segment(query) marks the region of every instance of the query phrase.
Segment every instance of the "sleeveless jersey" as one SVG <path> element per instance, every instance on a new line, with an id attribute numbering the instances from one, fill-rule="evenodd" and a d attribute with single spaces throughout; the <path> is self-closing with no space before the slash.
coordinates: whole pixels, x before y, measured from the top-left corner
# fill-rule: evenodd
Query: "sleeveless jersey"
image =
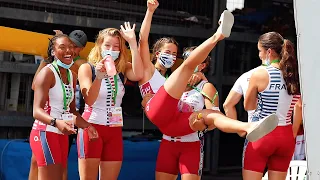
<path id="1" fill-rule="evenodd" d="M 156 68 L 154 72 L 154 73 L 150 80 L 139 86 L 140 92 L 142 96 L 142 98 L 147 94 L 149 93 L 154 94 L 158 91 L 160 87 L 164 85 L 166 78 L 161 75 L 160 73 Z"/>
<path id="2" fill-rule="evenodd" d="M 113 107 L 120 107 L 122 103 L 122 99 L 125 93 L 125 89 L 121 79 L 118 73 L 115 77 L 117 78 L 118 91 L 116 96 L 115 103 L 112 96 L 112 91 L 116 90 L 114 77 L 107 77 L 102 79 L 101 81 L 101 85 L 99 91 L 98 97 L 94 103 L 91 107 L 86 104 L 85 109 L 83 114 L 83 118 L 89 122 L 94 124 L 105 125 L 109 125 L 109 118 L 108 114 Z"/>
<path id="3" fill-rule="evenodd" d="M 49 98 L 45 105 L 44 109 L 48 114 L 54 118 L 61 119 L 62 119 L 61 115 L 66 112 L 63 110 L 64 105 L 63 100 L 63 91 L 61 85 L 61 81 L 62 81 L 59 75 L 51 64 L 48 64 L 46 67 L 50 69 L 54 74 L 55 80 L 55 85 L 51 88 L 49 90 Z M 68 85 L 67 85 L 62 82 L 64 86 L 66 91 L 67 107 L 67 112 L 69 112 L 69 106 L 72 101 L 74 97 L 73 78 L 71 70 L 68 70 L 70 74 L 70 81 Z M 43 123 L 39 120 L 35 120 L 34 124 L 32 129 L 37 130 L 53 132 L 60 134 L 62 134 L 62 132 L 55 127 Z"/>
<path id="4" fill-rule="evenodd" d="M 293 112 L 294 107 L 296 103 L 299 99 L 301 95 L 290 95 L 287 93 L 287 89 L 281 70 L 271 66 L 268 66 L 266 69 L 269 75 L 269 83 L 267 87 L 264 91 L 258 93 L 258 104 L 253 116 L 260 119 L 265 117 L 273 113 L 275 113 L 279 119 L 278 126 L 285 126 L 291 124 L 291 119 Z"/>

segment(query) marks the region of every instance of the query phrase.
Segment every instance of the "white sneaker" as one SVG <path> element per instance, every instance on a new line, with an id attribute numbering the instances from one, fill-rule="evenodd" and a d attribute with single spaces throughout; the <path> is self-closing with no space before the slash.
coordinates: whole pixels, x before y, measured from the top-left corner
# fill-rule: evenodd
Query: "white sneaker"
<path id="1" fill-rule="evenodd" d="M 234 23 L 234 17 L 232 13 L 227 10 L 223 10 L 225 11 L 221 14 L 219 21 L 220 27 L 219 25 L 218 32 L 220 32 L 224 37 L 228 37 L 230 36 L 232 27 Z"/>
<path id="2" fill-rule="evenodd" d="M 274 114 L 272 114 L 260 120 L 256 123 L 256 125 L 252 130 L 252 131 L 247 133 L 246 139 L 251 142 L 252 142 L 256 141 L 273 131 L 278 125 L 279 120 L 277 116 Z"/>

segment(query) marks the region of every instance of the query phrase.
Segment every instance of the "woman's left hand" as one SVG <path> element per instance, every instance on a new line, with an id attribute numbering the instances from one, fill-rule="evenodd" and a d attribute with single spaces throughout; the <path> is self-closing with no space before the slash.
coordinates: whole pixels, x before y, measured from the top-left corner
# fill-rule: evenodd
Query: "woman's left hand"
<path id="1" fill-rule="evenodd" d="M 131 28 L 130 22 L 124 22 L 124 25 L 119 26 L 121 27 L 121 31 L 120 32 L 122 36 L 129 44 L 136 41 L 135 29 L 136 25 L 134 23 L 132 27 Z"/>

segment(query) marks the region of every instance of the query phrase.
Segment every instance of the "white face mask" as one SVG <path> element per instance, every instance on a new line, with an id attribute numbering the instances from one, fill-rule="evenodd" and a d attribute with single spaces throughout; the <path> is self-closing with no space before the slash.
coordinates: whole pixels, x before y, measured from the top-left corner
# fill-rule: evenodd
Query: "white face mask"
<path id="1" fill-rule="evenodd" d="M 110 55 L 114 61 L 117 59 L 118 59 L 120 52 L 120 51 L 105 50 L 102 50 L 101 54 L 102 58 L 104 58 L 108 55 Z"/>
<path id="2" fill-rule="evenodd" d="M 170 54 L 164 53 L 160 53 L 160 55 L 158 59 L 158 62 L 163 66 L 166 68 L 171 68 L 174 64 L 176 60 L 176 56 Z"/>

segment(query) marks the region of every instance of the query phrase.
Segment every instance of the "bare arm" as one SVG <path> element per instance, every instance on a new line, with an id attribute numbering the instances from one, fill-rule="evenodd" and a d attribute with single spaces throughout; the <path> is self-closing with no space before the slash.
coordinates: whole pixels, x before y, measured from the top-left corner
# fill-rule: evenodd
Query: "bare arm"
<path id="1" fill-rule="evenodd" d="M 249 86 L 247 91 L 246 94 L 244 102 L 244 107 L 246 111 L 255 110 L 257 106 L 257 93 L 263 91 L 267 86 L 269 81 L 269 77 L 266 70 L 264 69 L 258 69 L 260 70 L 256 70 L 252 75 L 249 82 Z"/>
<path id="2" fill-rule="evenodd" d="M 40 70 L 48 64 L 46 61 L 42 60 L 39 66 L 38 65 L 38 69 L 37 69 L 33 79 L 32 85 L 31 89 L 32 87 L 32 90 L 34 90 L 35 82 L 37 74 L 41 71 Z"/>
<path id="3" fill-rule="evenodd" d="M 301 97 L 298 102 L 295 104 L 293 118 L 293 133 L 294 137 L 296 137 L 299 129 L 302 123 L 302 104 Z"/>
<path id="4" fill-rule="evenodd" d="M 92 83 L 92 73 L 91 66 L 88 64 L 84 64 L 80 66 L 78 73 L 78 78 L 82 95 L 83 95 L 86 104 L 90 105 L 89 106 L 93 105 L 97 98 L 100 90 L 101 83 L 101 79 L 99 79 L 96 77 Z"/>
<path id="5" fill-rule="evenodd" d="M 129 44 L 132 57 L 132 64 L 130 63 L 127 64 L 127 68 L 125 74 L 125 75 L 129 80 L 134 81 L 138 81 L 143 78 L 143 69 L 144 69 L 143 65 L 138 49 L 135 33 L 135 25 L 134 23 L 132 29 L 131 26 L 129 22 L 125 22 L 124 25 L 125 26 L 121 25 L 121 34 L 122 36 Z"/>
<path id="6" fill-rule="evenodd" d="M 242 94 L 240 94 L 235 91 L 231 90 L 224 103 L 223 106 L 226 116 L 233 119 L 237 119 L 237 113 L 235 105 L 236 107 L 236 105 L 240 100 L 242 96 Z"/>
<path id="7" fill-rule="evenodd" d="M 150 76 L 153 73 L 155 68 L 150 59 L 150 53 L 148 39 L 150 31 L 152 19 L 154 13 L 159 4 L 157 0 L 153 3 L 149 1 L 148 0 L 147 5 L 148 7 L 143 21 L 141 27 L 139 37 L 140 35 L 139 46 L 139 50 L 140 54 L 143 64 L 145 70 L 150 71 Z"/>
<path id="8" fill-rule="evenodd" d="M 76 126 L 80 128 L 84 128 L 82 129 L 89 127 L 90 123 L 89 123 L 82 118 L 78 111 L 76 111 L 75 95 L 75 91 L 73 94 L 74 97 L 72 102 L 71 102 L 69 106 L 71 114 L 72 113 L 75 117 L 76 115 L 75 124 Z M 74 72 L 73 74 L 73 88 L 76 89 L 77 80 L 77 76 Z"/>
<path id="9" fill-rule="evenodd" d="M 34 85 L 34 94 L 33 113 L 33 117 L 38 120 L 44 123 L 45 124 L 50 124 L 53 117 L 52 117 L 46 112 L 44 110 L 45 105 L 49 97 L 49 89 L 54 86 L 55 82 L 54 75 L 52 71 L 48 68 L 44 68 L 35 76 Z"/>
<path id="10" fill-rule="evenodd" d="M 205 98 L 205 103 L 206 109 L 212 109 L 212 107 L 219 107 L 219 98 L 217 95 L 216 98 L 215 97 L 213 104 L 211 101 L 214 97 L 217 91 L 215 87 L 210 83 L 206 83 L 203 87 L 203 92 L 205 92 L 208 96 L 211 99 Z"/>

